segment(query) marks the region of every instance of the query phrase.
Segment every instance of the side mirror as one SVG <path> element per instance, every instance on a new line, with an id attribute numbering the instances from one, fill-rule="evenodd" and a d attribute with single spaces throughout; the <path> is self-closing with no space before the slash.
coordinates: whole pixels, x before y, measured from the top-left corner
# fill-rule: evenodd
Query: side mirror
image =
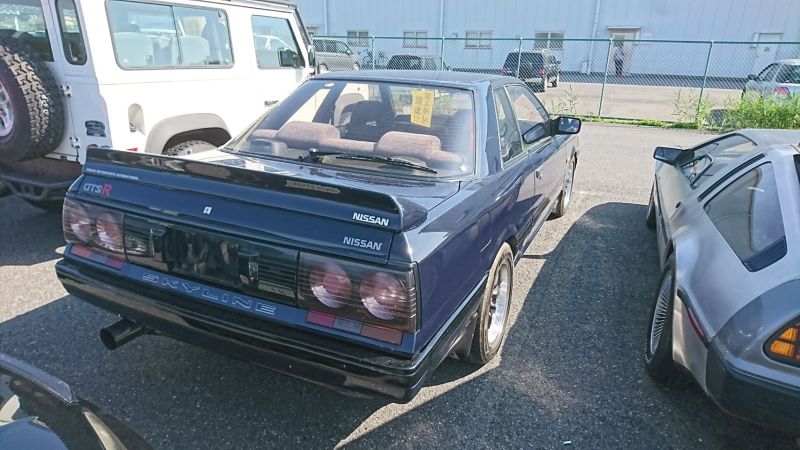
<path id="1" fill-rule="evenodd" d="M 281 67 L 298 67 L 299 61 L 298 54 L 294 50 L 288 49 L 282 49 L 278 51 L 279 57 L 279 62 Z"/>
<path id="2" fill-rule="evenodd" d="M 567 135 L 576 134 L 580 132 L 582 125 L 582 121 L 577 118 L 566 116 L 562 116 L 553 121 L 553 126 L 552 135 Z"/>
<path id="3" fill-rule="evenodd" d="M 746 77 L 747 81 L 752 81 L 757 79 L 756 75 L 751 74 Z"/>
<path id="4" fill-rule="evenodd" d="M 682 154 L 684 150 L 679 148 L 663 147 L 656 147 L 653 154 L 653 158 L 659 161 L 666 163 L 670 165 L 674 165 L 678 160 Z"/>

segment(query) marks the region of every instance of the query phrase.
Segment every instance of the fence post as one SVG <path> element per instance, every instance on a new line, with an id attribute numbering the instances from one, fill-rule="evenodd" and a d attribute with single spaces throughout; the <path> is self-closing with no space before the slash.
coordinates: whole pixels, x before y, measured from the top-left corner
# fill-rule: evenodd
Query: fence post
<path id="1" fill-rule="evenodd" d="M 521 52 L 523 40 L 524 39 L 520 36 L 519 40 L 518 51 L 518 59 L 516 69 L 516 78 L 519 78 L 519 73 L 521 62 Z"/>
<path id="2" fill-rule="evenodd" d="M 604 96 L 604 92 L 607 81 L 608 74 L 608 70 L 611 54 L 611 50 L 614 42 L 613 38 L 610 38 L 607 50 L 607 54 L 605 62 L 605 66 L 604 77 L 601 89 L 599 105 L 598 112 L 598 116 L 602 116 L 602 108 Z"/>
<path id="3" fill-rule="evenodd" d="M 440 48 L 440 63 L 439 70 L 444 70 L 444 57 L 445 39 L 447 39 L 443 36 L 441 37 Z"/>
<path id="4" fill-rule="evenodd" d="M 702 99 L 707 80 L 708 71 L 713 48 L 714 44 L 713 40 L 709 42 L 709 46 L 703 77 L 701 88 L 699 96 L 695 120 L 696 122 L 699 117 L 702 104 Z"/>
<path id="5" fill-rule="evenodd" d="M 375 35 L 371 36 L 371 52 L 372 56 L 371 61 L 371 69 L 374 70 L 375 68 L 375 61 L 376 57 L 375 50 Z"/>

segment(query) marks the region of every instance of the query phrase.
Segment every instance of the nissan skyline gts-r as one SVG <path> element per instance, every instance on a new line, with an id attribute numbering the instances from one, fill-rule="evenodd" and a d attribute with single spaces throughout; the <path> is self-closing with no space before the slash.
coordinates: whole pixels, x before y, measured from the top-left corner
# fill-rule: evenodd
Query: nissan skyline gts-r
<path id="1" fill-rule="evenodd" d="M 485 364 L 498 354 L 507 332 L 515 265 L 547 217 L 563 215 L 569 205 L 578 153 L 579 119 L 565 117 L 551 118 L 531 91 L 517 79 L 479 74 L 423 71 L 362 71 L 323 74 L 308 81 L 239 136 L 220 149 L 182 159 L 92 148 L 82 176 L 71 188 L 65 201 L 63 225 L 68 246 L 56 272 L 69 293 L 121 316 L 122 320 L 100 331 L 103 342 L 111 349 L 149 331 L 176 338 L 345 392 L 409 400 L 419 391 L 432 371 L 448 354 Z"/>

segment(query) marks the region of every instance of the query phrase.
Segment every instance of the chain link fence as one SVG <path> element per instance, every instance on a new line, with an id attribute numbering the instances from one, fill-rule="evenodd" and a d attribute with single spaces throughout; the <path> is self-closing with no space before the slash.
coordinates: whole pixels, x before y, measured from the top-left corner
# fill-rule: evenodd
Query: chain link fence
<path id="1" fill-rule="evenodd" d="M 749 75 L 757 76 L 777 60 L 800 58 L 800 42 L 684 41 L 614 39 L 554 39 L 542 40 L 518 38 L 489 39 L 448 37 L 439 38 L 351 36 L 319 36 L 314 39 L 332 39 L 347 43 L 359 65 L 362 69 L 411 68 L 459 71 L 528 77 L 521 62 L 531 52 L 552 56 L 543 90 L 537 94 L 549 110 L 556 113 L 611 118 L 696 123 L 700 121 L 712 121 L 741 96 Z"/>

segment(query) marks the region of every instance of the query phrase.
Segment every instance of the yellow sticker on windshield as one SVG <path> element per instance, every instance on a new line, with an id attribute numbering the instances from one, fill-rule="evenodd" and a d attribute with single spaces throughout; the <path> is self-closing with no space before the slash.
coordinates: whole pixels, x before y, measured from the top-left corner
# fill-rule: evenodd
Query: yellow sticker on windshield
<path id="1" fill-rule="evenodd" d="M 416 124 L 426 127 L 430 127 L 433 110 L 434 96 L 435 95 L 434 91 L 428 90 L 416 90 L 411 92 L 412 96 L 412 108 L 410 122 Z"/>

